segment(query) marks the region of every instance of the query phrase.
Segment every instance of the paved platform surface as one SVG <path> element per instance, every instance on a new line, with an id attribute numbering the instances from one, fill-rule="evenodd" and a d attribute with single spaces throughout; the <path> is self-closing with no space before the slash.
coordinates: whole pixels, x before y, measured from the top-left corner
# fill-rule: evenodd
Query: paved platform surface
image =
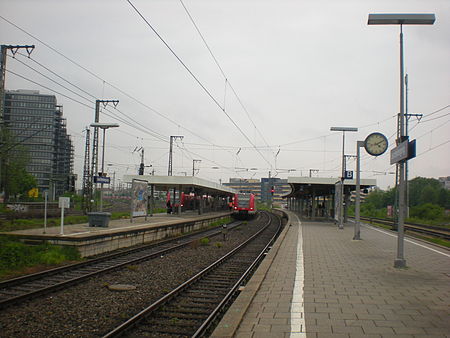
<path id="1" fill-rule="evenodd" d="M 161 213 L 146 217 L 140 217 L 134 218 L 132 223 L 129 219 L 110 220 L 108 227 L 90 227 L 88 223 L 68 225 L 64 225 L 63 229 L 64 235 L 61 235 L 61 225 L 46 228 L 44 234 L 44 228 L 31 229 L 25 230 L 19 230 L 8 232 L 2 232 L 0 234 L 38 236 L 51 237 L 60 237 L 86 238 L 94 235 L 114 233 L 126 230 L 130 230 L 148 228 L 172 224 L 189 220 L 205 219 L 229 214 L 229 212 L 210 212 L 200 215 L 196 212 L 192 211 L 193 212 L 188 211 L 181 214 L 182 215 L 172 214 L 169 215 Z"/>
<path id="2" fill-rule="evenodd" d="M 292 215 L 292 225 L 287 227 L 254 276 L 229 310 L 214 332 L 212 337 L 376 337 L 450 337 L 450 251 L 407 238 L 405 248 L 406 269 L 395 269 L 393 265 L 396 254 L 397 237 L 395 233 L 368 226 L 361 227 L 361 241 L 353 241 L 353 225 L 349 224 L 341 231 L 333 223 L 298 221 L 297 215 Z"/>

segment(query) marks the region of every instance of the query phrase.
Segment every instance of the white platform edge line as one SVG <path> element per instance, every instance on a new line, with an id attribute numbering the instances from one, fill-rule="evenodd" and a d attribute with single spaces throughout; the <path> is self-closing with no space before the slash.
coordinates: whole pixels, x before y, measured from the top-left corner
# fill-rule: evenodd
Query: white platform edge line
<path id="1" fill-rule="evenodd" d="M 291 310 L 291 328 L 290 337 L 293 338 L 301 337 L 302 338 L 306 338 L 305 314 L 304 311 L 304 299 L 303 295 L 304 283 L 304 265 L 303 244 L 302 227 L 301 222 L 299 218 L 295 213 L 294 215 L 298 223 L 298 237 L 297 246 L 296 269 L 295 281 L 294 286 Z"/>
<path id="2" fill-rule="evenodd" d="M 405 242 L 407 242 L 429 250 L 440 254 L 446 256 L 446 257 L 450 257 L 450 254 L 447 254 L 438 250 L 431 248 L 425 245 L 421 244 L 409 239 L 405 239 Z M 372 226 L 364 224 L 360 224 L 366 228 L 383 233 L 384 234 L 397 238 L 397 236 L 396 234 L 392 234 L 386 231 L 379 229 L 376 228 Z"/>

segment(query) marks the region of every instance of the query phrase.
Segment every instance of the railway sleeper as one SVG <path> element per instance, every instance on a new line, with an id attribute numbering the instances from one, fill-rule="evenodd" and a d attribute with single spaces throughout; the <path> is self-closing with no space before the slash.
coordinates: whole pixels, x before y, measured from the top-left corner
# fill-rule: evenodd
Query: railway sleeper
<path id="1" fill-rule="evenodd" d="M 206 308 L 213 307 L 217 304 L 219 303 L 222 298 L 223 297 L 218 297 L 210 298 L 206 297 L 198 298 L 187 297 L 180 299 L 174 304 L 175 308 L 176 306 L 185 307 L 199 307 L 199 304 L 200 305 L 206 309 Z"/>
<path id="2" fill-rule="evenodd" d="M 170 319 L 175 318 L 182 319 L 199 320 L 203 320 L 205 319 L 205 315 L 201 314 L 187 313 L 173 312 L 161 311 L 159 312 L 158 313 L 158 317 L 161 318 L 165 318 Z"/>
<path id="3" fill-rule="evenodd" d="M 99 269 L 94 268 L 90 268 L 90 269 L 77 270 L 77 272 L 79 272 L 81 274 L 86 275 L 84 274 L 89 274 L 97 272 Z"/>
<path id="4" fill-rule="evenodd" d="M 197 306 L 200 304 L 202 304 L 202 306 L 216 305 L 220 299 L 202 298 L 189 298 L 185 300 L 184 304 L 187 306 Z"/>
<path id="5" fill-rule="evenodd" d="M 17 294 L 21 294 L 31 292 L 29 291 L 34 291 L 39 289 L 39 287 L 35 286 L 18 286 L 10 289 L 11 291 L 16 293 Z"/>
<path id="6" fill-rule="evenodd" d="M 157 326 L 161 325 L 168 326 L 183 326 L 194 327 L 203 322 L 207 317 L 206 315 L 202 316 L 198 316 L 190 315 L 186 313 L 181 314 L 179 313 L 172 313 L 172 317 L 162 317 L 158 312 L 158 315 L 154 317 L 150 317 L 145 320 L 145 325 L 153 325 Z"/>
<path id="7" fill-rule="evenodd" d="M 206 281 L 201 281 L 197 283 L 195 287 L 199 289 L 202 289 L 207 290 L 213 292 L 217 290 L 217 291 L 221 291 L 228 288 L 228 284 L 226 285 L 221 284 L 219 285 Z"/>
<path id="8" fill-rule="evenodd" d="M 44 281 L 36 281 L 35 283 L 34 281 L 32 285 L 31 285 L 34 289 L 39 288 L 37 289 L 45 288 L 49 286 L 49 283 L 48 283 Z M 26 287 L 26 285 L 21 285 L 24 286 Z M 52 284 L 53 286 L 53 283 Z"/>
<path id="9" fill-rule="evenodd" d="M 143 337 L 145 336 L 150 337 L 154 336 L 159 337 L 165 337 L 162 335 L 167 335 L 177 337 L 190 337 L 193 335 L 183 331 L 181 331 L 181 329 L 162 327 L 156 327 L 150 326 L 148 327 L 140 326 L 138 330 L 136 330 L 135 334 L 129 336 L 132 337 Z"/>
<path id="10" fill-rule="evenodd" d="M 220 290 L 219 292 L 215 291 L 211 291 L 203 289 L 199 289 L 201 290 L 188 290 L 182 295 L 188 295 L 189 297 L 206 298 L 220 298 L 221 296 L 226 294 L 227 290 Z"/>
<path id="11" fill-rule="evenodd" d="M 223 287 L 227 287 L 231 286 L 232 282 L 229 280 L 225 281 L 214 279 L 210 278 L 212 279 L 203 279 L 202 282 L 208 285 L 212 285 L 214 287 L 218 288 Z"/>
<path id="12" fill-rule="evenodd" d="M 235 271 L 226 269 L 228 270 L 219 271 L 215 271 L 213 277 L 210 278 L 214 278 L 218 277 L 222 278 L 227 278 L 227 279 L 231 278 L 240 277 L 242 273 L 242 269 L 235 269 Z M 211 276 L 210 274 L 209 276 Z"/>
<path id="13" fill-rule="evenodd" d="M 203 308 L 200 308 L 188 305 L 184 306 L 181 304 L 170 304 L 172 305 L 167 305 L 163 308 L 158 310 L 158 311 L 171 312 L 190 314 L 209 315 L 211 311 L 207 309 Z"/>
<path id="14" fill-rule="evenodd" d="M 0 300 L 3 299 L 7 300 L 8 299 L 13 298 L 10 296 L 17 296 L 22 294 L 24 293 L 18 293 L 11 290 L 3 290 L 5 291 L 1 291 L 0 296 Z M 2 295 L 6 295 L 6 297 L 4 296 Z"/>

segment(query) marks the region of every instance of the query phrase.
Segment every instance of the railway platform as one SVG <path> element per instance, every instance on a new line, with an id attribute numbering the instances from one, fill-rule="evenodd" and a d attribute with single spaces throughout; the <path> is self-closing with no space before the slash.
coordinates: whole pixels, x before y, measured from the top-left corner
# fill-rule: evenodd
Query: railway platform
<path id="1" fill-rule="evenodd" d="M 213 333 L 211 337 L 250 337 L 254 338 L 281 337 L 450 337 L 450 251 L 410 238 L 405 238 L 405 249 L 406 269 L 397 269 L 393 267 L 396 255 L 397 237 L 395 233 L 366 225 L 361 228 L 361 240 L 353 240 L 353 224 L 348 224 L 341 231 L 333 223 L 301 221 L 296 213 L 289 212 L 290 222 L 271 249 L 252 278 L 229 309 Z"/>
<path id="2" fill-rule="evenodd" d="M 180 215 L 174 214 L 154 214 L 153 216 L 134 218 L 131 223 L 130 218 L 114 220 L 109 220 L 109 227 L 91 227 L 88 223 L 68 225 L 63 225 L 63 233 L 61 233 L 61 226 L 54 226 L 50 227 L 6 232 L 1 232 L 0 235 L 10 235 L 15 236 L 24 241 L 31 242 L 47 241 L 54 244 L 61 245 L 76 246 L 80 252 L 82 257 L 90 256 L 107 252 L 121 248 L 153 241 L 199 229 L 206 226 L 210 223 L 223 218 L 230 216 L 230 212 L 210 212 L 199 215 L 193 212 L 185 212 Z"/>

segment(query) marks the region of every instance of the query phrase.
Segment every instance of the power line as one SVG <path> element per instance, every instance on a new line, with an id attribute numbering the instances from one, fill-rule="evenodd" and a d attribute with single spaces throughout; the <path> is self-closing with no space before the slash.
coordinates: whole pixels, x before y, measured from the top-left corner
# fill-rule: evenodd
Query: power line
<path id="1" fill-rule="evenodd" d="M 124 113 L 116 109 L 118 111 L 126 117 L 132 120 L 135 124 L 132 123 L 119 116 L 111 110 L 106 109 L 110 114 L 103 112 L 103 114 L 127 125 L 149 135 L 160 138 L 162 141 L 164 138 L 164 136 L 158 133 L 153 131 L 146 127 L 144 128 L 139 127 L 139 123 L 138 123 Z M 51 88 L 44 85 L 12 71 L 7 69 L 6 71 L 23 79 L 32 83 L 48 90 L 64 97 L 86 107 L 90 109 L 94 108 L 80 101 Z"/>
<path id="2" fill-rule="evenodd" d="M 31 57 L 28 57 L 25 55 L 21 53 L 18 53 L 20 56 L 25 57 L 28 59 L 29 59 L 38 65 L 57 77 L 76 88 L 89 96 L 93 99 L 97 99 L 97 97 L 96 97 L 90 93 L 66 79 L 55 72 L 48 67 L 39 62 L 30 56 Z"/>
<path id="3" fill-rule="evenodd" d="M 425 116 L 427 118 L 437 113 L 450 107 L 450 105 L 446 105 L 446 106 L 440 108 L 430 113 Z M 412 131 L 415 128 L 421 123 L 430 121 L 433 119 L 428 119 L 430 120 L 419 121 L 421 120 L 417 121 L 417 123 L 408 131 Z M 446 116 L 445 114 L 444 116 Z"/>
<path id="4" fill-rule="evenodd" d="M 37 73 L 50 81 L 58 85 L 76 95 L 84 99 L 89 102 L 91 101 L 91 100 L 85 97 L 65 86 L 59 83 L 46 75 L 27 64 L 15 58 L 11 58 L 18 62 Z"/>
<path id="5" fill-rule="evenodd" d="M 200 30 L 189 11 L 182 0 L 180 0 L 180 4 L 181 3 L 191 22 L 195 28 L 214 61 L 221 73 L 224 78 L 225 82 L 225 92 L 228 84 L 238 101 L 241 106 L 254 127 L 255 128 L 266 145 L 268 146 L 268 144 L 264 137 L 260 131 L 257 127 L 250 115 L 247 109 L 238 95 L 225 73 L 223 69 L 220 65 L 217 59 L 212 51 L 203 35 Z"/>
<path id="6" fill-rule="evenodd" d="M 139 104 L 148 109 L 154 113 L 188 132 L 197 137 L 204 140 L 209 143 L 214 145 L 215 144 L 202 136 L 187 128 L 181 125 L 164 114 L 144 103 L 128 93 L 111 83 L 105 80 L 87 68 L 83 66 L 79 63 L 65 55 L 50 45 L 27 31 L 4 17 L 0 15 L 0 18 L 32 38 L 36 40 L 46 47 L 48 48 L 68 61 L 86 72 L 103 83 L 108 85 Z M 218 144 L 214 146 L 220 147 Z"/>
<path id="7" fill-rule="evenodd" d="M 430 151 L 435 150 L 435 149 L 444 145 L 450 142 L 450 139 L 442 143 L 427 150 L 417 155 L 418 156 L 422 155 Z"/>
<path id="8" fill-rule="evenodd" d="M 86 107 L 90 109 L 93 109 L 93 107 L 86 104 L 80 101 L 62 93 L 48 87 L 35 81 L 25 77 L 10 70 L 6 69 L 7 72 L 12 74 L 23 79 L 39 86 L 64 97 L 77 103 Z"/>
<path id="9" fill-rule="evenodd" d="M 228 118 L 232 123 L 254 148 L 267 163 L 271 166 L 271 164 L 264 156 L 256 146 L 242 130 L 226 111 L 224 107 L 220 104 L 203 84 L 183 61 L 175 52 L 156 30 L 149 22 L 133 4 L 130 0 L 126 0 L 147 25 L 157 36 L 163 43 L 186 70 L 194 79 L 197 83 Z"/>
<path id="10" fill-rule="evenodd" d="M 44 77 L 50 81 L 60 86 L 74 94 L 84 99 L 89 102 L 91 100 L 83 96 L 49 77 L 41 72 L 21 61 L 15 58 L 13 59 Z M 32 60 L 59 78 L 70 84 L 74 86 L 85 93 L 93 98 L 96 97 L 83 90 L 79 87 L 73 84 L 69 81 L 54 72 L 47 67 L 44 66 L 36 61 Z M 116 119 L 124 123 L 141 131 L 144 129 L 132 125 L 128 122 L 113 112 L 105 108 L 109 112 L 114 115 Z M 165 136 L 159 133 L 148 128 L 145 128 L 151 135 L 165 141 Z M 58 92 L 42 85 L 29 79 L 19 75 L 12 72 L 14 74 L 43 87 L 49 90 L 64 96 L 64 94 Z M 135 120 L 123 112 L 116 108 L 120 113 L 138 125 L 140 124 Z M 65 96 L 70 99 L 75 100 L 69 96 Z M 81 104 L 82 103 L 77 100 L 74 101 Z"/>
<path id="11" fill-rule="evenodd" d="M 74 94 L 84 99 L 89 102 L 92 100 L 83 96 L 70 89 L 58 82 L 45 75 L 34 68 L 19 60 L 14 58 L 18 62 L 22 64 L 32 70 L 54 83 L 60 86 Z M 46 67 L 40 64 L 40 65 L 53 74 L 57 76 L 61 79 L 69 83 L 95 99 L 95 97 L 89 93 L 74 85 L 69 81 L 60 76 Z M 165 136 L 159 133 L 148 128 L 144 128 L 149 131 L 150 134 L 161 139 L 161 140 L 165 140 Z M 130 124 L 123 119 L 118 116 L 112 111 L 104 108 L 113 115 L 114 115 L 116 119 L 134 128 L 134 126 Z M 130 120 L 139 125 L 139 123 L 128 115 L 116 108 L 115 110 L 117 111 Z M 144 129 L 139 128 L 135 128 L 141 131 Z M 35 62 L 39 64 L 38 62 L 33 60 Z"/>
<path id="12" fill-rule="evenodd" d="M 432 121 L 438 119 L 445 117 L 449 115 L 450 115 L 450 113 L 445 113 L 447 114 L 442 115 L 429 119 L 419 121 L 417 124 L 421 124 Z"/>

